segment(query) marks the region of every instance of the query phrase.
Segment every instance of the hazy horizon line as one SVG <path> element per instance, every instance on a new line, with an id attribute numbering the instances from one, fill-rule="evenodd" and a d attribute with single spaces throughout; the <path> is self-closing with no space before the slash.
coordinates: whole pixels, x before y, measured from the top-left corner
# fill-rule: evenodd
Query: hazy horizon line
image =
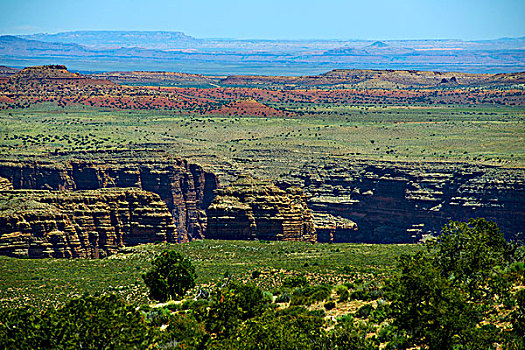
<path id="1" fill-rule="evenodd" d="M 389 38 L 333 38 L 317 38 L 313 37 L 292 39 L 288 38 L 271 38 L 249 37 L 245 38 L 239 37 L 198 37 L 181 30 L 123 30 L 111 29 L 103 30 L 80 29 L 76 30 L 68 30 L 53 32 L 37 32 L 22 34 L 24 33 L 1 33 L 0 36 L 20 36 L 43 35 L 54 35 L 68 33 L 93 32 L 124 32 L 147 33 L 181 33 L 189 37 L 201 40 L 221 40 L 244 41 L 329 41 L 424 41 L 428 40 L 441 41 L 464 41 L 468 42 L 473 41 L 486 41 L 512 39 L 525 39 L 525 34 L 520 36 L 487 37 L 474 39 L 446 37 L 441 37 L 437 38 L 433 37 L 409 38 Z"/>

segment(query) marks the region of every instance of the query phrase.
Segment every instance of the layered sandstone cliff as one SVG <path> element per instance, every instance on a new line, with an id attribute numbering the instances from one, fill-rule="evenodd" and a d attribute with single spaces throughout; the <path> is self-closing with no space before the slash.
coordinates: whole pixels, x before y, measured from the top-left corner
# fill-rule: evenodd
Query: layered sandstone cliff
<path id="1" fill-rule="evenodd" d="M 303 187 L 308 198 L 308 206 L 316 213 L 325 213 L 351 220 L 357 224 L 357 229 L 339 230 L 337 241 L 378 243 L 409 242 L 417 241 L 425 234 L 437 234 L 449 220 L 466 220 L 476 217 L 482 217 L 495 221 L 509 239 L 525 231 L 525 169 L 511 169 L 463 163 L 431 162 L 396 162 L 361 160 L 322 164 L 309 164 L 297 172 L 285 177 L 278 185 L 284 189 L 292 185 Z"/>
<path id="2" fill-rule="evenodd" d="M 216 197 L 207 210 L 208 222 L 206 238 L 213 239 L 237 239 L 241 240 L 250 239 L 273 240 L 316 241 L 315 231 L 311 213 L 307 207 L 305 197 L 301 189 L 295 188 L 290 188 L 285 191 L 278 188 L 273 184 L 248 177 L 241 177 L 227 188 L 216 190 Z"/>
<path id="3" fill-rule="evenodd" d="M 177 235 L 172 217 L 165 203 L 156 194 L 133 188 L 115 188 L 81 191 L 12 190 L 0 191 L 0 255 L 7 255 L 17 257 L 44 258 L 95 258 L 104 257 L 116 252 L 119 247 L 146 243 L 176 241 Z"/>
<path id="4" fill-rule="evenodd" d="M 347 242 L 349 236 L 352 236 L 358 228 L 356 223 L 351 220 L 337 216 L 337 217 L 328 213 L 314 212 L 313 217 L 318 242 L 323 243 L 331 242 L 334 243 Z"/>
<path id="5" fill-rule="evenodd" d="M 177 233 L 174 237 L 179 241 L 203 238 L 206 225 L 205 210 L 213 198 L 213 191 L 217 188 L 218 182 L 214 174 L 205 171 L 198 165 L 189 163 L 185 160 L 167 156 L 161 152 L 119 151 L 101 152 L 81 153 L 74 155 L 68 154 L 66 158 L 58 156 L 52 156 L 46 160 L 0 160 L 0 176 L 8 180 L 15 189 L 68 190 L 72 191 L 119 187 L 134 187 L 158 194 L 166 204 L 173 217 Z"/>

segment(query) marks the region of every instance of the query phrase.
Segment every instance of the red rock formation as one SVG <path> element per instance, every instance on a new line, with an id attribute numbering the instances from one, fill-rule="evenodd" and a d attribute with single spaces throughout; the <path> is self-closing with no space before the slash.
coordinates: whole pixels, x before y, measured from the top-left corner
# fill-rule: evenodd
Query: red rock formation
<path id="1" fill-rule="evenodd" d="M 263 117 L 284 116 L 285 112 L 276 109 L 268 106 L 253 99 L 249 98 L 245 98 L 232 102 L 217 109 L 212 110 L 208 112 L 209 114 L 231 116 L 258 116 Z"/>

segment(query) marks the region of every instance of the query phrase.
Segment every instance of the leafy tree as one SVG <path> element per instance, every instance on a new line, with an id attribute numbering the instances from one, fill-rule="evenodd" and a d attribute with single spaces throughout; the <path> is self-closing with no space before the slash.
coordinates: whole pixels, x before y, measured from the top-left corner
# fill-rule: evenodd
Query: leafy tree
<path id="1" fill-rule="evenodd" d="M 23 308 L 21 309 L 6 309 L 0 310 L 0 348 L 7 349 L 42 349 L 50 344 L 46 331 L 42 326 L 43 322 L 42 317 L 36 310 L 29 308 Z"/>
<path id="2" fill-rule="evenodd" d="M 145 283 L 149 290 L 150 298 L 163 302 L 171 298 L 175 298 L 183 296 L 188 289 L 192 288 L 196 285 L 195 281 L 196 277 L 195 269 L 191 262 L 178 252 L 174 251 L 163 251 L 152 263 L 152 269 L 142 276 Z"/>
<path id="3" fill-rule="evenodd" d="M 437 263 L 442 276 L 447 278 L 451 281 L 451 285 L 467 289 L 468 295 L 473 301 L 481 301 L 489 299 L 498 294 L 504 293 L 510 286 L 510 279 L 501 280 L 503 266 L 508 266 L 514 259 L 517 248 L 516 244 L 508 243 L 495 223 L 482 218 L 472 219 L 467 223 L 453 221 L 444 227 L 442 233 L 437 240 L 429 244 L 429 250 L 435 254 L 433 261 Z"/>
<path id="4" fill-rule="evenodd" d="M 497 305 L 510 296 L 514 275 L 508 273 L 508 268 L 516 258 L 516 245 L 505 241 L 501 232 L 494 223 L 481 219 L 472 219 L 468 223 L 458 222 L 451 222 L 443 228 L 443 233 L 438 239 L 428 244 L 428 250 L 411 255 L 405 255 L 400 258 L 401 273 L 389 283 L 388 287 L 394 326 L 403 334 L 409 343 L 432 349 L 491 349 L 502 339 L 500 330 L 488 321 L 490 313 L 494 311 Z"/>

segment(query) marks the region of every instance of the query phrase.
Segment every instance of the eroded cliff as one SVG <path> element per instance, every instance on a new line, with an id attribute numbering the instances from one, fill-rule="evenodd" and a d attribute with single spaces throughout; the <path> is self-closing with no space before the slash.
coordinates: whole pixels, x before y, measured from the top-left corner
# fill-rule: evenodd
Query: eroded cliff
<path id="1" fill-rule="evenodd" d="M 458 163 L 436 162 L 396 162 L 361 160 L 334 163 L 310 164 L 298 171 L 286 176 L 277 184 L 284 189 L 292 185 L 303 187 L 308 198 L 308 206 L 316 213 L 325 213 L 349 219 L 357 224 L 357 229 L 341 230 L 336 237 L 338 242 L 371 242 L 375 243 L 412 242 L 417 241 L 425 234 L 435 234 L 440 232 L 441 227 L 450 220 L 465 220 L 476 217 L 482 217 L 495 221 L 509 239 L 525 229 L 525 170 Z"/>
<path id="2" fill-rule="evenodd" d="M 0 191 L 0 255 L 7 255 L 17 257 L 44 258 L 95 258 L 104 257 L 116 252 L 119 247 L 147 243 L 174 241 L 178 240 L 173 219 L 166 205 L 157 194 L 134 188 L 113 188 L 82 191 L 14 190 Z"/>
<path id="3" fill-rule="evenodd" d="M 168 156 L 161 152 L 146 152 L 128 151 L 89 152 L 60 156 L 50 156 L 45 160 L 26 159 L 16 160 L 0 160 L 0 176 L 8 180 L 15 189 L 64 190 L 72 191 L 119 187 L 134 187 L 158 194 L 166 204 L 173 217 L 176 228 L 178 242 L 204 237 L 206 222 L 205 210 L 213 198 L 213 191 L 217 188 L 218 182 L 215 175 L 205 171 L 199 165 L 189 163 L 185 160 Z"/>
<path id="4" fill-rule="evenodd" d="M 316 237 L 312 216 L 306 204 L 306 199 L 301 189 L 292 187 L 285 191 L 268 182 L 254 179 L 250 177 L 242 176 L 228 187 L 216 190 L 216 197 L 207 210 L 208 224 L 206 238 L 213 239 L 242 239 L 315 241 Z"/>

